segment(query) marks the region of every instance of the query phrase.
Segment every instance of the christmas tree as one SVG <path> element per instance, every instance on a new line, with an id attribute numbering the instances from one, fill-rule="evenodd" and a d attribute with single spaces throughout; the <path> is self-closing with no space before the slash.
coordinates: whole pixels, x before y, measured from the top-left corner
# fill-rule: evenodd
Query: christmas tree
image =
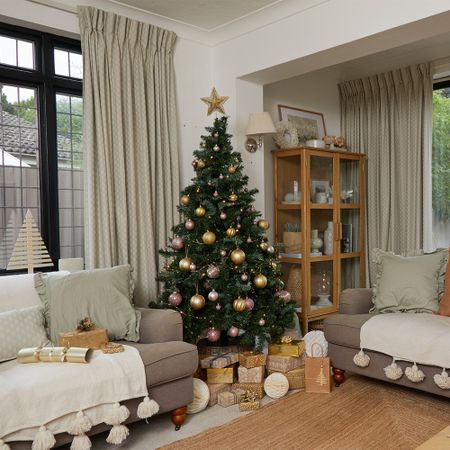
<path id="1" fill-rule="evenodd" d="M 183 315 L 184 339 L 195 343 L 204 334 L 213 343 L 224 337 L 236 338 L 239 334 L 241 343 L 261 346 L 265 339 L 273 339 L 281 336 L 286 328 L 292 326 L 294 315 L 294 305 L 288 292 L 284 290 L 275 248 L 269 244 L 265 234 L 270 225 L 253 206 L 256 190 L 247 189 L 248 177 L 242 174 L 243 167 L 241 155 L 233 150 L 227 130 L 227 116 L 214 119 L 214 126 L 206 128 L 208 134 L 201 137 L 200 149 L 195 151 L 193 165 L 197 175 L 182 192 L 178 209 L 184 220 L 172 229 L 173 235 L 167 249 L 159 251 L 166 259 L 166 263 L 157 278 L 165 284 L 160 297 L 161 304 L 176 309 Z M 219 98 L 214 90 L 210 99 Z"/>

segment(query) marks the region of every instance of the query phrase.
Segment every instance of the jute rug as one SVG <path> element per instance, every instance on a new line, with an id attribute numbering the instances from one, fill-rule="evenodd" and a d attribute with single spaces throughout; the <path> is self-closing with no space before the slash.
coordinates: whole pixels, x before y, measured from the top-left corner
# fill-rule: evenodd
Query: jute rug
<path id="1" fill-rule="evenodd" d="M 166 450 L 182 449 L 187 450 L 225 450 L 236 448 L 248 450 L 253 449 L 285 450 L 290 449 L 328 449 L 339 450 L 396 449 L 413 449 L 450 424 L 450 405 L 448 400 L 409 389 L 354 375 L 330 394 L 309 394 L 299 392 L 272 403 L 246 416 L 186 439 L 160 448 Z"/>

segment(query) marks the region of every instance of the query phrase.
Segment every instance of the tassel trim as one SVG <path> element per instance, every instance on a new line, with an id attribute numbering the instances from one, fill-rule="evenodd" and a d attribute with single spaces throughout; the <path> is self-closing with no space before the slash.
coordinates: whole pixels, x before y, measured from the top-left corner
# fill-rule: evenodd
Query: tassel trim
<path id="1" fill-rule="evenodd" d="M 44 426 L 41 426 L 34 439 L 32 445 L 32 450 L 49 450 L 55 445 L 56 441 L 54 437 L 53 433 Z"/>
<path id="2" fill-rule="evenodd" d="M 364 368 L 368 366 L 370 362 L 370 356 L 364 353 L 363 349 L 361 347 L 361 350 L 354 356 L 353 361 L 355 365 L 359 367 Z"/>
<path id="3" fill-rule="evenodd" d="M 418 368 L 415 362 L 414 363 L 412 367 L 407 367 L 405 370 L 405 374 L 408 379 L 412 382 L 416 383 L 420 382 L 424 380 L 425 376 L 424 372 Z"/>
<path id="4" fill-rule="evenodd" d="M 120 424 L 129 418 L 130 412 L 126 406 L 115 403 L 112 407 L 110 411 L 107 415 L 105 419 L 105 423 L 113 426 L 106 440 L 106 442 L 111 444 L 118 445 L 122 443 L 129 435 L 129 431 L 127 426 Z"/>
<path id="5" fill-rule="evenodd" d="M 0 440 L 0 450 L 11 450 L 9 445 L 6 443 L 1 439 Z"/>
<path id="6" fill-rule="evenodd" d="M 159 411 L 159 404 L 154 400 L 149 398 L 148 394 L 138 406 L 137 411 L 137 416 L 141 419 L 147 419 L 151 417 Z"/>
<path id="7" fill-rule="evenodd" d="M 445 368 L 444 367 L 441 373 L 442 374 L 435 374 L 433 378 L 436 385 L 440 388 L 446 390 L 450 389 L 450 378 L 447 373 Z"/>
<path id="8" fill-rule="evenodd" d="M 396 364 L 395 359 L 394 357 L 392 363 L 388 366 L 384 368 L 384 371 L 387 378 L 393 380 L 397 380 L 401 378 L 403 374 L 401 367 Z"/>

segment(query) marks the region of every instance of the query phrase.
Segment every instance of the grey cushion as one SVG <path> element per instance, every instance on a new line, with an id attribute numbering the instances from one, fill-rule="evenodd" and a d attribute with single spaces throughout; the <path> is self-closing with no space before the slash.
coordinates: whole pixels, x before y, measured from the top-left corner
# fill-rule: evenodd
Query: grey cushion
<path id="1" fill-rule="evenodd" d="M 131 266 L 125 265 L 111 268 L 77 272 L 65 275 L 48 277 L 47 275 L 40 273 L 35 274 L 35 287 L 45 307 L 46 320 L 51 341 L 57 344 L 60 333 L 67 332 L 75 330 L 80 320 L 88 315 L 97 326 L 108 330 L 108 335 L 111 340 L 120 340 L 139 341 L 139 332 L 138 334 L 141 313 L 133 308 L 132 301 L 132 289 Z"/>
<path id="2" fill-rule="evenodd" d="M 145 367 L 147 382 L 147 386 L 150 387 L 182 378 L 187 376 L 191 376 L 196 370 L 198 366 L 198 352 L 196 346 L 182 341 L 170 341 L 170 342 L 147 344 L 124 342 L 124 344 L 135 347 L 139 352 Z"/>
<path id="3" fill-rule="evenodd" d="M 14 310 L 0 313 L 0 362 L 6 361 L 16 358 L 18 351 L 23 348 L 32 347 L 36 347 L 44 345 L 48 342 L 44 325 L 43 305 L 38 305 L 27 308 Z"/>
<path id="4" fill-rule="evenodd" d="M 327 318 L 324 323 L 324 329 L 325 337 L 328 342 L 349 347 L 360 348 L 360 330 L 362 325 L 375 314 L 358 314 L 354 315 L 340 314 L 336 314 Z"/>

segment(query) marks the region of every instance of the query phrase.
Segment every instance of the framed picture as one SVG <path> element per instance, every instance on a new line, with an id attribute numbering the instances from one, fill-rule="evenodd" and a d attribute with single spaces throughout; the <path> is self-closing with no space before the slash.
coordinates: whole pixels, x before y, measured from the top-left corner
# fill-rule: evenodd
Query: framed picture
<path id="1" fill-rule="evenodd" d="M 300 109 L 283 105 L 278 105 L 279 115 L 280 121 L 288 121 L 294 123 L 297 128 L 300 140 L 321 139 L 326 135 L 326 132 L 323 114 L 316 112 Z"/>
<path id="2" fill-rule="evenodd" d="M 329 198 L 330 198 L 332 193 L 331 191 L 330 184 L 328 180 L 316 180 L 312 179 L 311 182 L 311 201 L 315 203 L 327 203 Z"/>

